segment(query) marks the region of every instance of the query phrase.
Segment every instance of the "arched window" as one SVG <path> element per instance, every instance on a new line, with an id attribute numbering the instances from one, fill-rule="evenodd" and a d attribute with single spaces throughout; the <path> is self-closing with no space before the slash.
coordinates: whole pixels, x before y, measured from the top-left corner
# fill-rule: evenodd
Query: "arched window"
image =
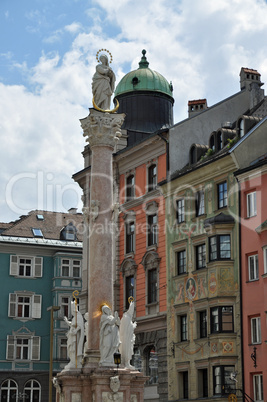
<path id="1" fill-rule="evenodd" d="M 213 150 L 214 152 L 215 148 L 215 137 L 213 133 L 210 137 L 210 139 L 209 148 Z"/>
<path id="2" fill-rule="evenodd" d="M 239 130 L 239 134 L 240 138 L 244 136 L 245 132 L 244 131 L 244 121 L 242 118 L 239 122 L 239 127 L 238 125 Z"/>
<path id="3" fill-rule="evenodd" d="M 223 147 L 223 136 L 221 131 L 220 130 L 217 134 L 217 149 L 218 151 L 222 149 Z"/>
<path id="4" fill-rule="evenodd" d="M 27 381 L 24 387 L 25 400 L 27 400 L 27 402 L 41 402 L 41 387 L 39 383 L 35 380 L 31 380 Z"/>
<path id="5" fill-rule="evenodd" d="M 0 400 L 4 402 L 17 402 L 18 400 L 18 387 L 17 383 L 14 380 L 8 379 L 2 383 L 1 388 L 0 396 Z"/>

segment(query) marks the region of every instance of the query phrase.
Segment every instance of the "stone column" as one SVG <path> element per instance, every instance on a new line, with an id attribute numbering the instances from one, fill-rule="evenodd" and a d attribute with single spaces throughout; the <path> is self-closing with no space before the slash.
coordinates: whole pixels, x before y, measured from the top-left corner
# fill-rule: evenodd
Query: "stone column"
<path id="1" fill-rule="evenodd" d="M 115 114 L 100 112 L 94 109 L 90 109 L 89 115 L 85 118 L 80 120 L 84 135 L 89 143 L 92 151 L 90 196 L 89 211 L 88 209 L 89 219 L 89 247 L 88 302 L 88 328 L 87 341 L 88 349 L 86 352 L 88 359 L 88 363 L 94 364 L 98 361 L 99 351 L 99 326 L 102 305 L 107 304 L 113 311 L 113 288 L 114 284 L 113 273 L 113 242 L 114 236 L 112 232 L 114 208 L 113 203 L 113 172 L 112 155 L 115 145 L 121 134 L 121 126 L 124 120 L 125 114 Z"/>

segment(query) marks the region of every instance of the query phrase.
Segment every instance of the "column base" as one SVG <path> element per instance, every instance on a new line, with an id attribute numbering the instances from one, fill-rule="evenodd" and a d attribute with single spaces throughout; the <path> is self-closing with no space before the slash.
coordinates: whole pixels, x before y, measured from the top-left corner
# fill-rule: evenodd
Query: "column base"
<path id="1" fill-rule="evenodd" d="M 148 378 L 138 371 L 127 369 L 116 369 L 99 367 L 94 369 L 87 367 L 82 368 L 84 369 L 64 371 L 57 375 L 57 402 L 83 402 L 87 400 L 94 402 L 112 401 L 123 402 L 144 402 L 144 386 L 145 382 Z"/>

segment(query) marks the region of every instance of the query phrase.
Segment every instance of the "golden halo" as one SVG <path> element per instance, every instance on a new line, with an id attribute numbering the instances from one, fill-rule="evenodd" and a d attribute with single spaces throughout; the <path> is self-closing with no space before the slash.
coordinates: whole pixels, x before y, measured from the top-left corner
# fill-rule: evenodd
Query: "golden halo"
<path id="1" fill-rule="evenodd" d="M 132 297 L 131 295 L 128 299 L 129 304 L 134 301 L 133 295 Z"/>
<path id="2" fill-rule="evenodd" d="M 112 56 L 111 52 L 107 49 L 99 49 L 97 53 L 96 54 L 96 59 L 99 63 L 100 62 L 99 57 L 99 53 L 102 52 L 107 52 L 109 54 L 110 58 L 109 64 L 110 63 L 112 63 Z"/>
<path id="3" fill-rule="evenodd" d="M 114 109 L 110 110 L 104 110 L 98 107 L 95 102 L 94 100 L 94 96 L 92 100 L 92 101 L 94 109 L 95 109 L 102 112 L 107 113 L 114 113 L 118 110 L 119 106 L 119 103 L 117 99 L 115 97 L 116 101 L 116 105 Z"/>
<path id="4" fill-rule="evenodd" d="M 99 310 L 102 315 L 102 309 L 105 305 L 106 306 L 111 310 L 112 308 L 108 302 L 102 302 L 99 307 Z"/>

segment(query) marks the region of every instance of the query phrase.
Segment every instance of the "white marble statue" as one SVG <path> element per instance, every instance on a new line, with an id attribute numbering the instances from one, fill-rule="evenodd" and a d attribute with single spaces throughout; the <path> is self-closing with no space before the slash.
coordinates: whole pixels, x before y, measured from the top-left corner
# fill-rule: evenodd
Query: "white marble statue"
<path id="1" fill-rule="evenodd" d="M 88 348 L 88 321 L 89 315 L 87 311 L 84 315 L 84 321 L 85 319 L 84 328 L 84 341 L 85 339 L 84 348 L 84 354 L 85 354 Z"/>
<path id="2" fill-rule="evenodd" d="M 83 318 L 81 314 L 76 306 L 74 301 L 72 301 L 71 306 L 72 320 L 68 321 L 67 317 L 63 317 L 65 321 L 69 327 L 67 334 L 67 348 L 68 356 L 70 360 L 68 364 L 66 365 L 64 369 L 81 368 L 82 366 L 83 349 L 84 337 L 84 323 Z"/>
<path id="3" fill-rule="evenodd" d="M 96 71 L 93 77 L 92 84 L 92 90 L 95 104 L 100 108 L 104 110 L 110 110 L 110 105 L 111 97 L 115 87 L 115 79 L 116 81 L 115 75 L 113 71 L 109 66 L 108 57 L 104 54 L 102 54 L 99 59 L 101 63 L 96 66 Z"/>
<path id="4" fill-rule="evenodd" d="M 120 324 L 120 319 L 117 312 L 115 312 L 114 317 L 110 309 L 106 304 L 102 308 L 102 315 L 100 321 L 100 353 L 101 357 L 100 361 L 100 365 L 104 365 L 108 366 L 109 365 L 114 366 L 114 353 L 118 351 L 120 344 L 119 328 Z"/>
<path id="5" fill-rule="evenodd" d="M 134 352 L 135 335 L 134 331 L 138 323 L 132 321 L 134 310 L 134 302 L 131 302 L 129 308 L 123 315 L 121 320 L 120 331 L 120 337 L 121 343 L 120 345 L 121 361 L 125 368 L 134 369 L 133 365 L 130 365 L 130 361 Z"/>

